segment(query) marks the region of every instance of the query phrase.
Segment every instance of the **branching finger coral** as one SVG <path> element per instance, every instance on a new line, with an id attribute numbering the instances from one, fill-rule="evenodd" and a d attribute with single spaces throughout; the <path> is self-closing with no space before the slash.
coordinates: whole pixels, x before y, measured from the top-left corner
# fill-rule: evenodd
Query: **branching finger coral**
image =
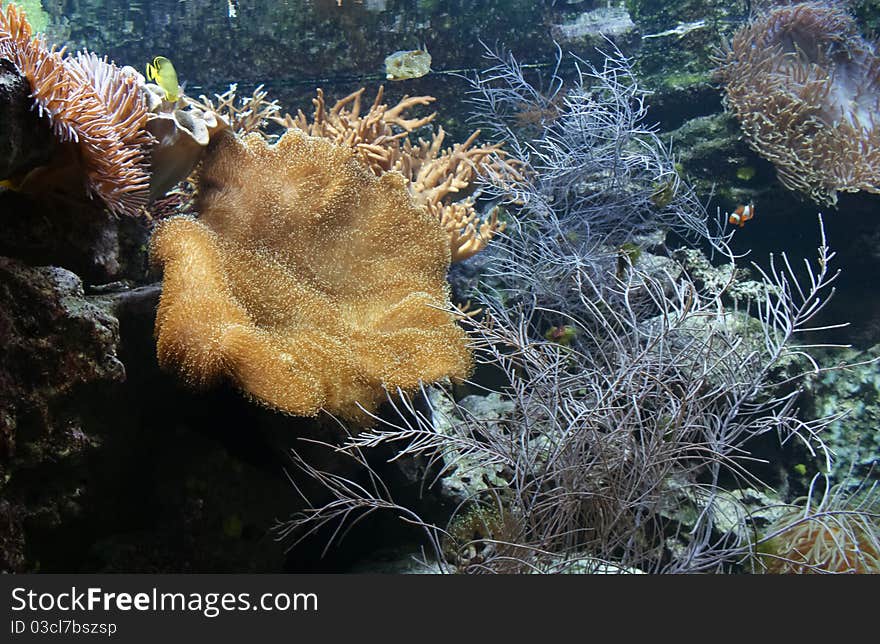
<path id="1" fill-rule="evenodd" d="M 201 218 L 175 217 L 161 222 L 156 231 L 151 250 L 154 261 L 164 267 L 164 285 L 156 325 L 159 364 L 176 371 L 190 384 L 203 387 L 228 378 L 257 401 L 291 414 L 310 416 L 322 409 L 355 420 L 366 418 L 360 406 L 371 412 L 386 394 L 384 388 L 411 390 L 421 382 L 468 375 L 472 363 L 465 334 L 451 313 L 445 275 L 449 262 L 448 241 L 440 225 L 410 199 L 401 176 L 390 172 L 378 178 L 356 159 L 352 149 L 290 129 L 273 147 L 255 133 L 239 141 L 226 131 L 212 143 L 198 173 L 196 206 Z"/>
<path id="2" fill-rule="evenodd" d="M 190 101 L 204 111 L 215 113 L 226 121 L 236 134 L 245 134 L 262 131 L 270 118 L 276 116 L 281 109 L 276 100 L 267 100 L 268 95 L 261 85 L 257 86 L 249 97 L 242 98 L 237 95 L 237 84 L 233 82 L 225 93 L 215 94 L 216 102 L 204 95 L 200 95 L 200 102 Z"/>
<path id="3" fill-rule="evenodd" d="M 405 118 L 405 112 L 415 106 L 426 105 L 436 100 L 429 96 L 404 97 L 398 104 L 390 108 L 382 103 L 383 91 L 381 86 L 367 114 L 361 115 L 363 88 L 338 101 L 328 111 L 321 89 L 313 101 L 315 109 L 311 122 L 301 110 L 297 116 L 273 117 L 274 121 L 288 128 L 297 128 L 311 135 L 327 138 L 354 149 L 359 158 L 378 175 L 392 171 L 401 172 L 409 181 L 409 190 L 417 204 L 424 205 L 448 232 L 453 262 L 465 259 L 485 248 L 492 236 L 505 228 L 494 213 L 484 220 L 479 222 L 472 197 L 453 202 L 455 195 L 472 190 L 478 176 L 491 168 L 512 170 L 504 160 L 500 144 L 474 146 L 480 131 L 475 132 L 463 143 L 443 150 L 445 133 L 441 126 L 429 142 L 421 139 L 414 145 L 408 138 L 409 133 L 431 122 L 436 114 L 421 118 Z"/>
<path id="4" fill-rule="evenodd" d="M 145 156 L 146 147 L 152 139 L 144 128 L 147 116 L 145 104 L 135 76 L 88 52 L 66 57 L 63 53 L 47 46 L 41 37 L 33 38 L 31 27 L 19 8 L 11 4 L 0 12 L 0 58 L 8 59 L 29 82 L 37 111 L 48 118 L 55 136 L 60 142 L 75 144 L 83 166 L 87 194 L 101 199 L 113 214 L 138 214 L 147 202 L 149 178 Z"/>
<path id="5" fill-rule="evenodd" d="M 717 74 L 724 84 L 726 105 L 736 116 L 751 147 L 775 164 L 780 182 L 789 189 L 803 192 L 818 203 L 835 204 L 838 191 L 859 191 L 880 192 L 880 91 L 880 60 L 875 45 L 862 38 L 853 19 L 843 9 L 820 2 L 805 2 L 776 8 L 758 16 L 736 34 L 720 57 Z"/>

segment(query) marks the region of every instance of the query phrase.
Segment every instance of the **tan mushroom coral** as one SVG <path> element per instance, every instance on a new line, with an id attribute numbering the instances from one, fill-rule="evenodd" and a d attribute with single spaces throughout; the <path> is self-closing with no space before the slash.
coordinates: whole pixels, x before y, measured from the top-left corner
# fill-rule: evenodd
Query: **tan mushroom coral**
<path id="1" fill-rule="evenodd" d="M 4 11 L 0 9 L 0 57 L 10 60 L 30 84 L 36 110 L 47 117 L 58 140 L 75 147 L 85 175 L 82 182 L 88 194 L 100 198 L 112 213 L 138 215 L 147 201 L 149 177 L 145 160 L 146 147 L 152 140 L 144 128 L 146 121 L 146 108 L 135 77 L 103 59 L 86 52 L 69 57 L 47 46 L 41 37 L 33 38 L 31 27 L 21 10 L 15 4 L 9 4 Z M 45 189 L 40 184 L 35 189 Z"/>
<path id="2" fill-rule="evenodd" d="M 165 91 L 157 85 L 147 82 L 138 73 L 139 83 L 147 104 L 148 113 L 146 127 L 155 140 L 151 150 L 150 201 L 155 200 L 163 195 L 176 184 L 189 176 L 202 157 L 211 139 L 217 132 L 228 129 L 229 125 L 223 117 L 182 95 L 173 103 L 165 99 Z"/>
<path id="3" fill-rule="evenodd" d="M 359 405 L 372 411 L 385 396 L 385 388 L 411 390 L 421 382 L 468 375 L 472 364 L 466 336 L 451 313 L 445 274 L 451 257 L 447 237 L 435 219 L 414 204 L 399 173 L 377 177 L 356 159 L 352 150 L 293 129 L 271 147 L 256 133 L 239 140 L 225 132 L 216 138 L 198 171 L 196 207 L 201 218 L 174 217 L 160 223 L 152 241 L 152 259 L 164 267 L 164 286 L 156 324 L 159 364 L 176 371 L 191 385 L 204 386 L 229 378 L 246 393 L 267 406 L 296 415 L 312 416 L 322 409 L 355 421 L 367 420 Z"/>

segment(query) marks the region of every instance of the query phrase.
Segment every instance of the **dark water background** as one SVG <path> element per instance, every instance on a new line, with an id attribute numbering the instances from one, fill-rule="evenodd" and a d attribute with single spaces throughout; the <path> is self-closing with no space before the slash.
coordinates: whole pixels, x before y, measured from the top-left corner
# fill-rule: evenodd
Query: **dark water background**
<path id="1" fill-rule="evenodd" d="M 554 48 L 547 34 L 551 24 L 563 15 L 554 1 L 496 0 L 469 2 L 462 0 L 366 0 L 363 4 L 346 0 L 340 7 L 335 0 L 215 0 L 135 2 L 115 2 L 107 0 L 72 0 L 61 3 L 44 2 L 56 23 L 47 33 L 57 41 L 103 53 L 119 64 L 128 64 L 140 70 L 157 54 L 172 59 L 188 94 L 195 96 L 225 91 L 233 81 L 245 95 L 261 83 L 289 112 L 301 107 L 308 110 L 316 87 L 323 87 L 330 98 L 338 98 L 365 85 L 371 90 L 385 81 L 384 59 L 391 52 L 427 46 L 432 58 L 432 67 L 441 73 L 400 83 L 389 83 L 386 89 L 389 101 L 408 95 L 429 93 L 436 96 L 458 97 L 466 86 L 447 72 L 484 67 L 481 38 L 492 44 L 498 40 L 515 49 L 524 62 L 552 61 Z M 440 111 L 452 112 L 448 100 Z M 235 7 L 236 17 L 230 17 L 230 6 Z"/>

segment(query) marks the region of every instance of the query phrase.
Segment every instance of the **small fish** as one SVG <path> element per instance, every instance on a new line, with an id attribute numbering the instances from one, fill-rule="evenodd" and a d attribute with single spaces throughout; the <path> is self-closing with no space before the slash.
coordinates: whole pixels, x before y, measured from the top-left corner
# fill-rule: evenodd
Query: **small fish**
<path id="1" fill-rule="evenodd" d="M 385 59 L 386 77 L 389 80 L 401 80 L 422 77 L 430 72 L 431 57 L 426 48 L 404 51 L 398 51 L 391 54 Z"/>
<path id="2" fill-rule="evenodd" d="M 180 95 L 180 89 L 177 74 L 171 62 L 168 58 L 161 56 L 156 56 L 147 66 L 146 70 L 148 79 L 156 83 L 165 93 L 165 99 L 170 102 L 176 102 Z"/>
<path id="3" fill-rule="evenodd" d="M 0 181 L 0 187 L 5 189 L 14 191 L 18 191 L 24 178 L 24 174 L 20 174 L 16 176 L 12 176 Z"/>
<path id="4" fill-rule="evenodd" d="M 570 346 L 577 334 L 577 329 L 569 325 L 562 326 L 552 326 L 546 331 L 544 337 L 548 340 L 566 347 Z"/>
<path id="5" fill-rule="evenodd" d="M 658 208 L 664 208 L 672 202 L 676 194 L 676 176 L 673 176 L 662 182 L 656 182 L 653 186 L 653 190 L 649 197 L 651 202 Z"/>
<path id="6" fill-rule="evenodd" d="M 738 179 L 746 181 L 751 180 L 755 176 L 756 172 L 754 167 L 750 166 L 741 166 L 736 171 L 736 175 Z"/>
<path id="7" fill-rule="evenodd" d="M 729 215 L 729 223 L 743 228 L 746 222 L 754 217 L 755 207 L 753 203 L 749 203 L 748 205 L 739 205 L 734 212 Z"/>
<path id="8" fill-rule="evenodd" d="M 616 250 L 618 251 L 616 275 L 619 279 L 623 279 L 629 266 L 634 266 L 638 261 L 642 254 L 642 250 L 637 244 L 630 242 L 626 242 Z"/>

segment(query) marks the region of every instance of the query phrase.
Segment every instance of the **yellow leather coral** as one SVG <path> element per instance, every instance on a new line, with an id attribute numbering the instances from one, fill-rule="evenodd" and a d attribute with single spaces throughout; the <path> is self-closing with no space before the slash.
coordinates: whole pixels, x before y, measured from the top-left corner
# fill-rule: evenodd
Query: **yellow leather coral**
<path id="1" fill-rule="evenodd" d="M 384 388 L 413 390 L 420 382 L 468 375 L 472 361 L 465 334 L 450 311 L 446 273 L 450 260 L 449 240 L 437 221 L 412 202 L 402 176 L 393 172 L 377 178 L 347 147 L 291 129 L 272 147 L 256 133 L 239 140 L 227 132 L 212 143 L 197 176 L 196 219 L 180 216 L 161 222 L 152 241 L 152 259 L 164 267 L 164 286 L 156 323 L 158 357 L 161 366 L 176 370 L 189 384 L 206 386 L 228 377 L 257 402 L 296 415 L 315 415 L 322 409 L 352 420 L 366 420 L 358 405 L 372 411 L 385 396 Z"/>

